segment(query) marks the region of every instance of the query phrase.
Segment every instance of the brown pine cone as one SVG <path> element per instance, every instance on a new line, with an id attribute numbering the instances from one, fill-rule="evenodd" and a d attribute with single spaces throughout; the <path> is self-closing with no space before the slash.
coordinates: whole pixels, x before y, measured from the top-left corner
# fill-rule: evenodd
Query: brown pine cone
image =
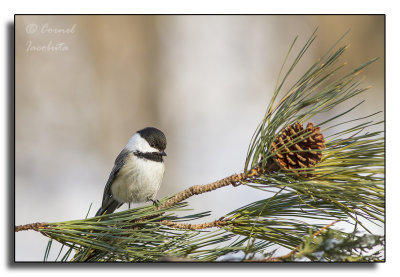
<path id="1" fill-rule="evenodd" d="M 304 177 L 311 176 L 311 171 L 306 169 L 314 167 L 317 163 L 321 161 L 322 155 L 321 150 L 325 149 L 324 138 L 319 127 L 314 127 L 311 122 L 308 123 L 306 129 L 298 122 L 288 126 L 279 133 L 272 144 L 273 159 L 281 168 L 293 171 L 295 173 Z M 306 170 L 300 170 L 304 168 Z"/>

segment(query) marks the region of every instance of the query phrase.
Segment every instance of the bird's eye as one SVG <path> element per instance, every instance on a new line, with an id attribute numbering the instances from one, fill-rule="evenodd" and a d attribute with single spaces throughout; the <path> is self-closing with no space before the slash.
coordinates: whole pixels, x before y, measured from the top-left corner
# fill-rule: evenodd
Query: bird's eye
<path id="1" fill-rule="evenodd" d="M 150 144 L 151 147 L 155 147 L 155 144 Z"/>

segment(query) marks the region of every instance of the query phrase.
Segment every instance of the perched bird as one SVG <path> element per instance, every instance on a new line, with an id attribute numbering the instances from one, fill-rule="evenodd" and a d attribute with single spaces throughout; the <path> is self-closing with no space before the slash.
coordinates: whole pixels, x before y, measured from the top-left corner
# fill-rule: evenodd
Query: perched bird
<path id="1" fill-rule="evenodd" d="M 165 166 L 163 158 L 165 156 L 166 140 L 164 133 L 156 128 L 148 127 L 136 132 L 130 139 L 125 147 L 117 157 L 105 187 L 103 197 L 101 208 L 97 211 L 96 216 L 112 213 L 124 203 L 137 203 L 151 201 L 156 204 L 155 197 L 160 187 L 165 170 Z"/>

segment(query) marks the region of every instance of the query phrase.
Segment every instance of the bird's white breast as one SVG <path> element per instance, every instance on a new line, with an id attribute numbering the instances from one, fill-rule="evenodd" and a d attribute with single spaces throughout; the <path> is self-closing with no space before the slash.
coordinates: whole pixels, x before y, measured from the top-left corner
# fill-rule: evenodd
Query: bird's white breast
<path id="1" fill-rule="evenodd" d="M 165 168 L 165 164 L 162 162 L 157 162 L 137 157 L 132 153 L 127 158 L 123 167 L 119 171 L 111 187 L 113 198 L 120 202 L 144 202 L 151 199 L 154 200 L 161 184 Z"/>

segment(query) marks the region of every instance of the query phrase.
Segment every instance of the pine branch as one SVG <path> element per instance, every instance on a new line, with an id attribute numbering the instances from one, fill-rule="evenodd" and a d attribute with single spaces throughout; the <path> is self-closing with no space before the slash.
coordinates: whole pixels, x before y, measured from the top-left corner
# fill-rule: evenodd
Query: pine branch
<path id="1" fill-rule="evenodd" d="M 198 185 L 192 186 L 177 194 L 171 198 L 166 201 L 166 202 L 159 206 L 159 210 L 160 209 L 171 207 L 195 195 L 197 195 L 212 191 L 229 185 L 237 186 L 244 182 L 249 182 L 254 178 L 258 177 L 263 174 L 276 170 L 276 165 L 272 162 L 263 169 L 259 166 L 252 169 L 248 172 L 244 172 L 239 174 L 235 174 L 209 184 L 203 185 Z"/>
<path id="2" fill-rule="evenodd" d="M 244 260 L 244 262 L 281 262 L 285 260 L 289 259 L 294 255 L 295 255 L 301 246 L 302 245 L 298 245 L 298 246 L 288 253 L 279 257 L 270 257 L 262 259 L 256 260 L 258 259 L 248 260 Z M 317 236 L 322 232 L 329 228 L 341 220 L 336 220 L 332 222 L 323 227 L 319 230 L 314 233 L 311 237 L 313 238 Z"/>
<path id="3" fill-rule="evenodd" d="M 193 196 L 209 192 L 230 185 L 237 186 L 245 181 L 247 182 L 262 175 L 277 169 L 277 165 L 272 162 L 264 170 L 260 167 L 254 168 L 250 172 L 246 173 L 235 174 L 209 184 L 203 185 L 197 185 L 190 187 L 170 198 L 166 201 L 156 207 L 156 210 L 161 210 L 170 208 L 187 199 Z M 190 224 L 179 224 L 169 221 L 163 220 L 161 224 L 180 229 L 201 229 L 213 227 L 220 227 L 229 224 L 225 221 L 215 221 L 212 223 L 206 223 L 194 225 Z M 33 223 L 29 224 L 21 225 L 15 227 L 15 232 L 31 230 L 38 231 L 51 226 L 47 223 Z M 134 222 L 139 223 L 151 217 L 144 217 Z M 156 214 L 151 216 L 153 217 L 161 214 Z"/>

